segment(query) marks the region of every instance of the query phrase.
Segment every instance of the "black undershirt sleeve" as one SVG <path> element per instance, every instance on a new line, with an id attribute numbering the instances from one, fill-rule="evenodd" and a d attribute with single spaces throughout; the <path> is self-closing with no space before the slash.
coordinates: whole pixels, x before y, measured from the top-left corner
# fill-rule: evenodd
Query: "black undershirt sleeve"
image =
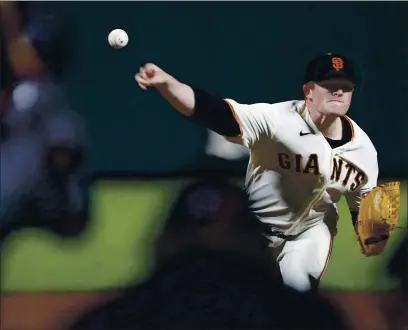
<path id="1" fill-rule="evenodd" d="M 356 229 L 356 226 L 358 218 L 358 212 L 354 211 L 350 211 L 352 223 L 354 229 Z"/>
<path id="2" fill-rule="evenodd" d="M 236 137 L 241 135 L 240 127 L 233 114 L 227 102 L 221 98 L 212 95 L 204 91 L 194 88 L 193 88 L 195 99 L 195 106 L 193 115 L 187 118 L 221 135 L 228 137 Z"/>

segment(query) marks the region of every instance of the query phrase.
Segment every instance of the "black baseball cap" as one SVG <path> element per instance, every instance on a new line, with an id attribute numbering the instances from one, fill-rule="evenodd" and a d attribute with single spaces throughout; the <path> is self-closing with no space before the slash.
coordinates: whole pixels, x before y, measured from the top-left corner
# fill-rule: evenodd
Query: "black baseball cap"
<path id="1" fill-rule="evenodd" d="M 329 53 L 324 55 L 317 57 L 311 60 L 307 66 L 306 73 L 304 79 L 304 83 L 313 82 L 319 83 L 320 81 L 336 79 L 342 78 L 351 81 L 355 85 L 359 85 L 361 82 L 361 78 L 358 73 L 354 63 L 348 58 L 342 55 Z"/>

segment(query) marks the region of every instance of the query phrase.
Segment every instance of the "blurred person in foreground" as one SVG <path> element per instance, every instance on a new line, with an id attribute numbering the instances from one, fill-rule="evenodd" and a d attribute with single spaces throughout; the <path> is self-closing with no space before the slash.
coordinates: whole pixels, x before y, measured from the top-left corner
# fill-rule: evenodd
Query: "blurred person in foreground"
<path id="1" fill-rule="evenodd" d="M 408 329 L 408 316 L 407 312 L 408 308 L 408 233 L 405 233 L 403 238 L 399 243 L 388 261 L 386 265 L 386 269 L 389 275 L 399 283 L 399 290 L 395 290 L 393 293 L 393 299 L 384 299 L 381 303 L 382 310 L 387 317 L 390 329 Z"/>
<path id="2" fill-rule="evenodd" d="M 70 110 L 61 87 L 60 79 L 66 64 L 66 50 L 61 17 L 56 14 L 50 4 L 42 2 L 22 2 L 0 1 L 1 66 L 2 70 L 0 107 L 1 111 L 1 182 L 0 243 L 15 229 L 25 226 L 36 226 L 48 228 L 61 235 L 77 235 L 84 227 L 85 219 L 83 198 L 77 175 L 84 156 L 84 133 L 80 117 Z"/>
<path id="3" fill-rule="evenodd" d="M 192 329 L 196 330 L 213 329 L 345 329 L 341 316 L 327 301 L 312 292 L 301 293 L 284 286 L 278 270 L 270 260 L 265 245 L 260 242 L 259 235 L 262 230 L 257 222 L 251 220 L 244 192 L 230 183 L 216 180 L 206 180 L 191 184 L 181 193 L 173 208 L 156 245 L 156 269 L 146 281 L 128 290 L 119 298 L 82 316 L 71 328 L 71 330 L 112 329 Z"/>

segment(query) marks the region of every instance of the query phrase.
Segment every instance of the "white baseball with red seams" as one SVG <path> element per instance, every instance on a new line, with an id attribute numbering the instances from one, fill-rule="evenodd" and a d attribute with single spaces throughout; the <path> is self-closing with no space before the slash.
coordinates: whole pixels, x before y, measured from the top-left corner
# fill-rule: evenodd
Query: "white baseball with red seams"
<path id="1" fill-rule="evenodd" d="M 121 29 L 114 29 L 109 33 L 108 40 L 110 46 L 116 49 L 120 49 L 125 47 L 128 44 L 129 40 L 128 34 L 123 30 Z"/>

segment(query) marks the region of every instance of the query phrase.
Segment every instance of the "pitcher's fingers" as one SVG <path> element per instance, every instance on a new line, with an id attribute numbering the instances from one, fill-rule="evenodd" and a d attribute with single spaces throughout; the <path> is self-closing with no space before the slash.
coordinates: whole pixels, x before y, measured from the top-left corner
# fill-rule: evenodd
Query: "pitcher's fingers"
<path id="1" fill-rule="evenodd" d="M 150 85 L 150 81 L 147 79 L 143 77 L 139 74 L 136 74 L 135 77 L 136 82 L 140 84 L 142 84 L 148 86 Z"/>
<path id="2" fill-rule="evenodd" d="M 142 78 L 147 79 L 149 79 L 146 69 L 144 67 L 140 67 L 139 70 L 139 74 Z"/>
<path id="3" fill-rule="evenodd" d="M 143 90 L 147 90 L 147 86 L 142 84 L 138 83 L 139 87 Z"/>
<path id="4" fill-rule="evenodd" d="M 148 68 L 144 68 L 144 75 L 145 73 L 147 77 L 150 78 L 154 77 L 154 76 L 156 72 L 155 68 L 153 67 L 146 67 Z"/>

